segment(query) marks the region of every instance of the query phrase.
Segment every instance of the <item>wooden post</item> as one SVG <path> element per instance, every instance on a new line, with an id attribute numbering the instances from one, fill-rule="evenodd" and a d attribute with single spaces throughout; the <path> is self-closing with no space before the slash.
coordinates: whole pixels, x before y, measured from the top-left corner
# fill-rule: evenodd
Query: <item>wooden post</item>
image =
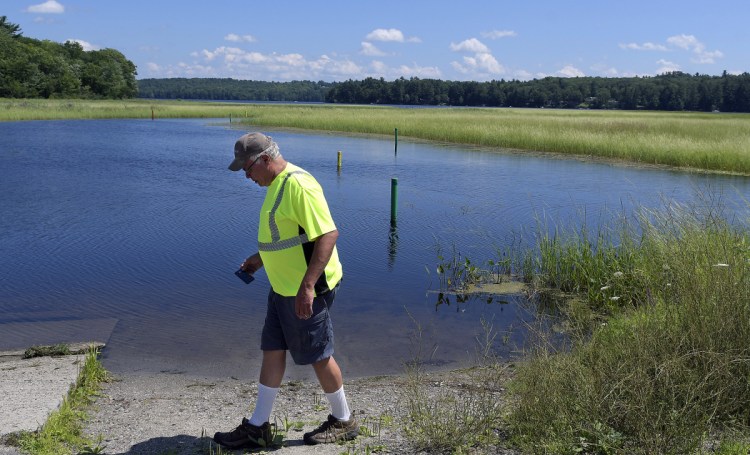
<path id="1" fill-rule="evenodd" d="M 340 170 L 342 166 L 342 152 L 340 151 L 338 151 L 337 164 L 337 169 Z"/>

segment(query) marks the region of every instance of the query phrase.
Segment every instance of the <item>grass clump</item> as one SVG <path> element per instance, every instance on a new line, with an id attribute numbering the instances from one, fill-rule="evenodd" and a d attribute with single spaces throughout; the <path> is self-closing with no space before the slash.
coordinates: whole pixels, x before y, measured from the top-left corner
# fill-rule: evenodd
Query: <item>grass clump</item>
<path id="1" fill-rule="evenodd" d="M 450 378 L 445 381 L 436 381 L 424 371 L 425 360 L 422 349 L 422 332 L 418 322 L 415 339 L 411 341 L 415 347 L 414 360 L 407 365 L 406 385 L 402 392 L 405 409 L 404 433 L 416 453 L 474 453 L 486 449 L 492 451 L 503 444 L 504 417 L 507 412 L 506 401 L 502 398 L 505 393 L 509 365 L 500 361 L 494 354 L 493 347 L 497 334 L 491 322 L 482 320 L 484 334 L 477 336 L 477 367 L 451 372 Z"/>
<path id="2" fill-rule="evenodd" d="M 25 350 L 22 356 L 23 359 L 27 359 L 36 357 L 49 356 L 59 356 L 68 355 L 72 354 L 72 353 L 68 345 L 64 344 L 55 344 L 57 345 L 45 346 L 33 346 Z"/>
<path id="3" fill-rule="evenodd" d="M 610 317 L 604 322 L 581 324 L 563 350 L 543 335 L 530 351 L 528 360 L 519 365 L 512 390 L 518 402 L 509 419 L 516 442 L 530 453 L 696 453 L 715 432 L 744 431 L 750 426 L 750 239 L 746 227 L 728 221 L 716 211 L 673 206 L 662 212 L 641 213 L 638 228 L 620 236 L 618 245 L 600 237 L 595 243 L 580 235 L 570 243 L 557 241 L 540 267 L 554 284 L 584 296 L 584 302 L 601 309 L 604 301 Z M 619 300 L 601 297 L 615 291 Z"/>
<path id="4" fill-rule="evenodd" d="M 407 422 L 403 431 L 416 450 L 431 453 L 466 453 L 472 447 L 492 447 L 501 443 L 501 435 L 499 430 L 503 425 L 503 417 L 506 410 L 498 397 L 502 389 L 501 382 L 505 375 L 497 368 L 503 368 L 498 365 L 478 367 L 469 371 L 464 388 L 457 391 L 431 386 L 419 372 L 410 372 L 408 384 L 404 391 L 406 399 Z"/>
<path id="5" fill-rule="evenodd" d="M 43 426 L 35 432 L 24 432 L 19 435 L 16 442 L 23 451 L 33 455 L 52 455 L 86 453 L 100 453 L 101 449 L 96 441 L 92 441 L 83 434 L 83 422 L 86 418 L 85 410 L 100 389 L 100 384 L 107 380 L 107 374 L 98 358 L 98 349 L 92 348 L 85 355 L 76 384 L 74 384 L 58 410 L 52 412 Z"/>

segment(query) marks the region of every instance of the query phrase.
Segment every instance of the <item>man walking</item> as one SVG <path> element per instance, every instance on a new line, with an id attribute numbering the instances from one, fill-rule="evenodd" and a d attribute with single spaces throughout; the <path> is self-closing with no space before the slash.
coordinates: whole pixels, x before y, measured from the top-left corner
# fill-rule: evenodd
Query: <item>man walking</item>
<path id="1" fill-rule="evenodd" d="M 333 357 L 333 330 L 329 312 L 343 275 L 336 247 L 338 234 L 321 187 L 314 177 L 302 169 L 285 161 L 272 138 L 261 133 L 248 133 L 239 138 L 234 147 L 234 159 L 228 168 L 233 171 L 244 170 L 246 177 L 267 190 L 260 214 L 258 233 L 258 251 L 243 262 L 240 268 L 251 275 L 264 266 L 271 285 L 261 340 L 262 360 L 255 408 L 250 418 L 244 418 L 239 426 L 230 432 L 216 432 L 214 441 L 230 449 L 263 447 L 271 442 L 270 414 L 285 371 L 287 350 L 297 365 L 311 365 L 331 406 L 331 413 L 320 427 L 304 435 L 306 445 L 354 439 L 358 434 L 358 423 L 350 411 L 344 391 L 342 374 Z"/>

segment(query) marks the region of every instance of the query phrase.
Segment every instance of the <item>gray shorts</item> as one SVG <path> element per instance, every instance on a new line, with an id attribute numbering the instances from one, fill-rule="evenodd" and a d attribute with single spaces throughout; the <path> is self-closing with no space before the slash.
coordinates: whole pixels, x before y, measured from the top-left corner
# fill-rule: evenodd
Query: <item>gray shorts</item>
<path id="1" fill-rule="evenodd" d="M 333 303 L 338 286 L 332 290 L 313 299 L 313 315 L 308 319 L 299 319 L 295 313 L 295 297 L 284 297 L 271 290 L 268 297 L 267 313 L 262 333 L 261 344 L 261 349 L 265 351 L 274 350 L 289 350 L 296 365 L 302 365 L 311 364 L 332 356 L 334 352 L 334 342 L 333 327 L 329 311 Z"/>

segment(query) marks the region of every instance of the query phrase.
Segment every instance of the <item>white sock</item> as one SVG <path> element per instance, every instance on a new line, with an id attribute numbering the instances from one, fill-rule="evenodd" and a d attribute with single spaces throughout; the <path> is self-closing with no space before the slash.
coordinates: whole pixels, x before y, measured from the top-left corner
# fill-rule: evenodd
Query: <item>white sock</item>
<path id="1" fill-rule="evenodd" d="M 271 388 L 259 383 L 258 386 L 258 394 L 254 411 L 249 421 L 251 425 L 260 426 L 264 423 L 269 421 L 276 395 L 279 389 L 277 388 Z"/>
<path id="2" fill-rule="evenodd" d="M 330 404 L 332 411 L 331 413 L 336 419 L 345 421 L 350 419 L 351 414 L 347 403 L 345 394 L 343 386 L 335 392 L 325 394 Z"/>

